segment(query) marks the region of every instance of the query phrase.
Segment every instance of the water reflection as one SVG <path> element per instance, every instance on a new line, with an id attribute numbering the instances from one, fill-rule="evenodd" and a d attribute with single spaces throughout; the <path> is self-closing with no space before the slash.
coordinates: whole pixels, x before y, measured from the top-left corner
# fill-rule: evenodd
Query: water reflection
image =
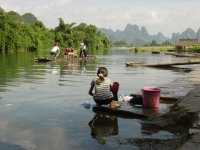
<path id="1" fill-rule="evenodd" d="M 11 144 L 4 142 L 0 141 L 0 148 L 4 150 L 26 150 L 26 149 L 20 146 L 15 144 Z"/>
<path id="2" fill-rule="evenodd" d="M 151 117 L 160 116 L 159 108 L 143 108 L 142 110 L 144 115 L 153 116 Z"/>
<path id="3" fill-rule="evenodd" d="M 151 135 L 159 132 L 160 131 L 162 130 L 160 129 L 156 126 L 151 124 L 145 123 L 141 123 L 141 132 L 142 134 Z"/>
<path id="4" fill-rule="evenodd" d="M 96 139 L 99 144 L 106 144 L 106 142 L 110 136 L 118 135 L 119 131 L 118 130 L 118 123 L 117 116 L 114 116 L 106 114 L 100 113 L 96 113 L 95 115 L 89 123 L 89 125 L 91 129 L 91 136 Z"/>
<path id="5" fill-rule="evenodd" d="M 78 68 L 76 68 L 77 66 L 74 61 L 66 61 L 68 62 L 64 62 L 64 69 L 67 70 L 73 70 Z"/>
<path id="6" fill-rule="evenodd" d="M 167 67 L 156 67 L 153 69 L 159 69 L 166 70 L 170 70 L 174 72 L 178 72 L 189 73 L 195 69 L 188 68 L 184 68 L 183 66 L 183 68 L 179 66 L 180 67 L 173 66 L 169 66 Z"/>
<path id="7" fill-rule="evenodd" d="M 87 62 L 86 59 L 83 59 L 79 61 L 81 67 L 85 66 Z"/>

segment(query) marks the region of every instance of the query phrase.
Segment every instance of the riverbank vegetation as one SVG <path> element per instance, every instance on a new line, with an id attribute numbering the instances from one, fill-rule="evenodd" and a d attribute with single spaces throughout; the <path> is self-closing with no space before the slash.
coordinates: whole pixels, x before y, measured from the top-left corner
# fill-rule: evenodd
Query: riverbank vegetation
<path id="1" fill-rule="evenodd" d="M 159 52 L 174 51 L 175 51 L 175 46 L 167 45 L 163 46 L 159 46 L 143 47 L 131 47 L 130 50 L 132 52 L 155 52 L 153 51 Z M 184 50 L 184 52 L 199 53 L 200 53 L 200 45 L 198 45 L 192 48 L 188 48 Z"/>
<path id="2" fill-rule="evenodd" d="M 160 51 L 171 51 L 175 50 L 173 46 L 154 46 L 150 47 L 134 47 L 130 48 L 130 51 L 135 52 L 145 52 Z"/>
<path id="3" fill-rule="evenodd" d="M 32 14 L 28 13 L 21 16 L 17 13 L 12 11 L 6 12 L 1 9 L 0 12 L 0 53 L 5 53 L 13 51 L 15 52 L 22 51 L 33 51 L 48 50 L 52 47 L 54 43 L 58 43 L 61 48 L 66 48 L 67 46 L 71 46 L 75 48 L 79 48 L 81 42 L 83 42 L 87 45 L 88 49 L 96 51 L 100 49 L 109 48 L 112 43 L 105 35 L 97 31 L 97 27 L 93 25 L 88 25 L 84 23 L 77 25 L 74 23 L 68 24 L 64 23 L 63 19 L 59 17 L 59 25 L 53 29 L 47 29 L 43 23 L 35 18 Z"/>
<path id="4" fill-rule="evenodd" d="M 148 43 L 143 47 L 134 47 L 134 45 L 131 45 L 124 41 L 113 42 L 107 38 L 105 34 L 103 34 L 98 30 L 96 26 L 92 25 L 88 25 L 84 23 L 81 23 L 77 26 L 76 23 L 65 23 L 62 18 L 59 18 L 59 22 L 58 26 L 53 29 L 46 28 L 42 21 L 37 20 L 35 16 L 29 13 L 24 14 L 22 16 L 15 12 L 14 11 L 6 12 L 2 9 L 0 9 L 0 53 L 5 53 L 13 51 L 15 52 L 24 51 L 49 51 L 52 47 L 54 43 L 58 43 L 61 49 L 64 50 L 67 46 L 71 46 L 79 50 L 80 43 L 84 42 L 87 46 L 89 54 L 100 53 L 112 46 L 123 47 L 130 47 L 130 51 L 136 52 L 161 51 L 167 51 L 171 50 L 172 52 L 176 48 L 168 41 L 161 44 L 157 44 L 154 40 L 152 42 Z M 198 45 L 189 50 L 191 52 L 200 53 L 200 45 Z"/>
<path id="5" fill-rule="evenodd" d="M 200 53 L 200 45 L 196 45 L 198 46 L 195 46 L 194 50 L 193 51 L 193 52 Z"/>

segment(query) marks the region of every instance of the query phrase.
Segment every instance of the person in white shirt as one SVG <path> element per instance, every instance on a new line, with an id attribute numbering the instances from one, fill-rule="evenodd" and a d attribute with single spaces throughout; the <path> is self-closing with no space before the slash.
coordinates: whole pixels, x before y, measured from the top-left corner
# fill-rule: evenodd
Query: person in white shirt
<path id="1" fill-rule="evenodd" d="M 80 56 L 81 58 L 84 53 L 84 57 L 87 57 L 86 49 L 86 45 L 84 43 L 80 43 L 81 47 L 80 48 Z"/>
<path id="2" fill-rule="evenodd" d="M 58 46 L 58 44 L 54 44 L 54 46 L 50 52 L 51 56 L 52 59 L 56 59 L 58 56 L 60 52 L 60 50 Z"/>

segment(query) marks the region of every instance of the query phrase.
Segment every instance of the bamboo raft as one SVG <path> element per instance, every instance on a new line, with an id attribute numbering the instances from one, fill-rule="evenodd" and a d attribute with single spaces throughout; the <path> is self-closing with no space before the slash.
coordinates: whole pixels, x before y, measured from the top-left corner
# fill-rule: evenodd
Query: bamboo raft
<path id="1" fill-rule="evenodd" d="M 95 60 L 96 58 L 96 56 L 90 55 L 86 56 L 88 57 L 77 57 L 65 58 L 61 58 L 53 59 L 45 57 L 41 57 L 35 58 L 35 61 L 37 62 L 46 63 L 44 62 L 56 61 L 60 61 L 75 60 Z"/>
<path id="2" fill-rule="evenodd" d="M 115 116 L 127 119 L 146 119 L 161 115 L 162 115 L 168 112 L 169 111 L 162 111 L 158 114 L 153 111 L 158 110 L 160 109 L 158 108 L 144 108 L 143 105 L 143 100 L 142 95 L 136 94 L 130 94 L 130 96 L 132 96 L 134 100 L 134 102 L 131 101 L 127 102 L 121 102 L 121 107 L 113 108 L 112 108 L 108 106 L 93 106 L 93 111 L 96 113 L 100 112 L 101 113 L 106 113 L 111 115 L 115 115 Z M 175 104 L 178 100 L 178 98 L 172 97 L 162 97 L 161 95 L 160 100 L 162 103 L 166 103 Z M 146 110 L 146 114 L 145 112 Z"/>
<path id="3" fill-rule="evenodd" d="M 97 113 L 97 112 L 106 113 L 117 116 L 118 117 L 130 119 L 148 119 L 149 117 L 143 114 L 140 114 L 132 111 L 119 108 L 112 108 L 104 106 L 94 106 L 93 109 L 93 111 Z"/>
<path id="4" fill-rule="evenodd" d="M 166 55 L 172 55 L 178 57 L 194 57 L 199 58 L 200 56 L 200 54 L 199 53 L 195 53 L 187 54 L 182 53 L 178 54 L 180 53 L 170 52 L 165 52 Z"/>
<path id="5" fill-rule="evenodd" d="M 185 62 L 181 62 L 169 63 L 165 63 L 151 64 L 140 63 L 136 62 L 137 63 L 133 62 L 127 62 L 125 63 L 127 67 L 128 66 L 137 67 L 141 66 L 148 67 L 169 67 L 175 65 L 189 65 L 196 64 L 200 64 L 200 61 L 189 61 Z"/>

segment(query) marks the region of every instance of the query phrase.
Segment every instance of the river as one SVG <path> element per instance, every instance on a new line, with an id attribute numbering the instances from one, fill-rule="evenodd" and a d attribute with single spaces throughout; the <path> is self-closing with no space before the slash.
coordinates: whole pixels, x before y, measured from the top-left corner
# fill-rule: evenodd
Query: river
<path id="1" fill-rule="evenodd" d="M 0 141 L 0 149 L 33 150 L 59 150 L 74 149 L 78 150 L 101 149 L 140 149 L 135 145 L 120 145 L 119 141 L 130 138 L 151 138 L 168 139 L 173 138 L 174 134 L 166 131 L 159 131 L 148 133 L 142 126 L 139 119 L 128 119 L 105 116 L 99 116 L 92 111 L 92 108 L 87 109 L 82 105 L 86 103 L 94 105 L 94 101 L 88 94 L 91 80 L 95 77 L 98 67 L 103 66 L 108 67 L 109 75 L 112 81 L 118 81 L 120 84 L 119 95 L 129 95 L 135 93 L 140 94 L 143 87 L 150 86 L 161 88 L 161 95 L 176 97 L 183 96 L 194 87 L 195 81 L 191 81 L 191 75 L 197 76 L 194 70 L 199 70 L 199 65 L 195 65 L 176 67 L 172 69 L 160 69 L 144 67 L 125 67 L 125 61 L 135 61 L 149 63 L 153 63 L 182 61 L 189 58 L 178 58 L 170 55 L 145 53 L 132 53 L 126 48 L 112 48 L 109 53 L 102 55 L 97 55 L 97 59 L 92 61 L 56 61 L 45 63 L 38 63 L 33 60 L 39 55 L 33 52 L 29 52 L 0 55 Z M 96 118 L 98 122 L 94 122 Z"/>

